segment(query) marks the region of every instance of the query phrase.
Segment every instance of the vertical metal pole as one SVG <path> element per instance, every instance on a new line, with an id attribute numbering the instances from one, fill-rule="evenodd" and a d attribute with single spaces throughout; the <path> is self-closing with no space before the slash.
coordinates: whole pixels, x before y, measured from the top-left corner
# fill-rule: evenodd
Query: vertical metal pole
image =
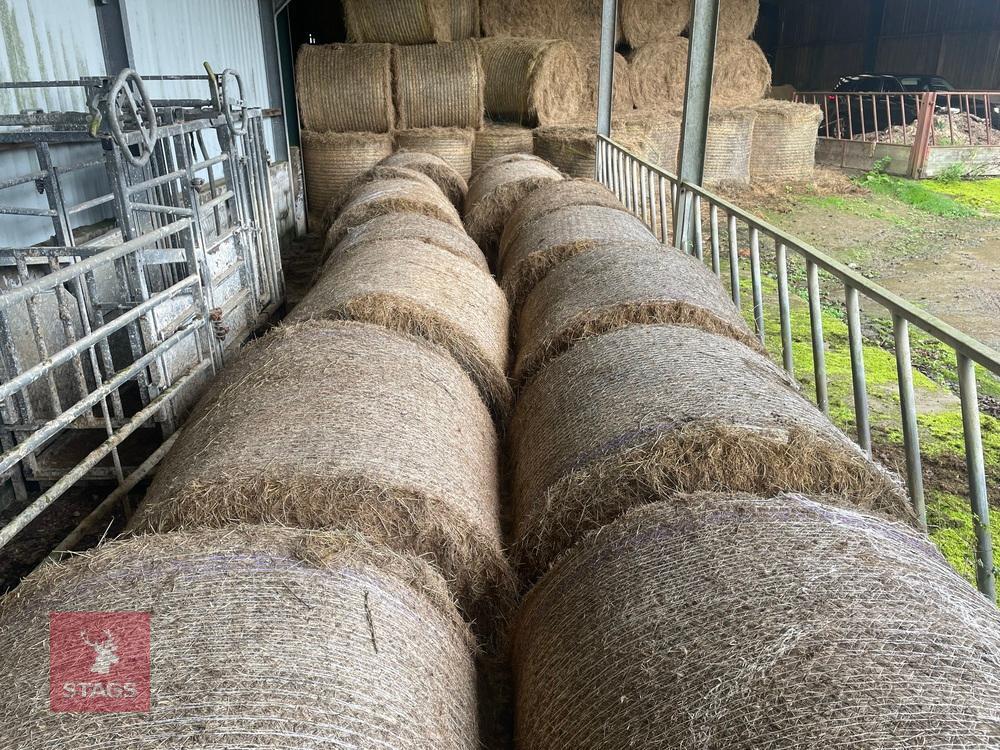
<path id="1" fill-rule="evenodd" d="M 717 277 L 721 275 L 720 244 L 718 214 L 718 207 L 713 203 L 710 207 L 710 222 L 712 268 Z"/>
<path id="2" fill-rule="evenodd" d="M 765 338 L 762 283 L 760 262 L 759 241 L 759 229 L 753 225 L 750 229 L 751 275 L 753 302 L 753 311 L 756 331 L 758 339 L 763 346 Z"/>
<path id="3" fill-rule="evenodd" d="M 778 292 L 783 364 L 786 371 L 790 376 L 794 378 L 794 362 L 788 282 L 787 261 L 787 251 L 785 245 L 779 241 L 776 241 L 776 256 Z"/>
<path id="4" fill-rule="evenodd" d="M 819 288 L 818 268 L 814 262 L 807 260 L 808 290 L 812 345 L 817 403 L 822 412 L 828 415 L 829 411 L 829 404 L 826 369 L 825 364 L 825 348 L 822 317 L 822 307 Z"/>
<path id="5" fill-rule="evenodd" d="M 600 45 L 599 79 L 598 102 L 597 133 L 605 137 L 611 137 L 611 132 L 613 94 L 613 75 L 615 47 L 617 34 L 618 4 L 617 0 L 603 0 L 602 15 L 602 25 Z"/>
<path id="6" fill-rule="evenodd" d="M 906 460 L 907 481 L 910 497 L 921 528 L 927 530 L 927 524 L 919 436 L 913 383 L 908 321 L 897 315 L 893 315 L 893 324 L 904 448 Z"/>
<path id="7" fill-rule="evenodd" d="M 737 219 L 735 214 L 728 215 L 728 229 L 730 270 L 731 292 L 733 301 L 737 308 L 741 308 L 740 278 L 738 240 Z"/>
<path id="8" fill-rule="evenodd" d="M 683 113 L 679 175 L 681 182 L 689 182 L 700 186 L 703 180 L 704 164 L 718 25 L 720 0 L 693 0 L 685 99 Z"/>
<path id="9" fill-rule="evenodd" d="M 960 352 L 957 356 L 960 396 L 961 400 L 967 469 L 976 543 L 976 574 L 978 589 L 991 601 L 996 601 L 995 580 L 987 490 L 976 378 L 974 363 Z"/>
<path id="10" fill-rule="evenodd" d="M 852 370 L 853 391 L 858 441 L 863 450 L 870 456 L 872 451 L 868 397 L 866 387 L 866 379 L 861 326 L 859 296 L 857 288 L 846 286 L 846 307 Z"/>
<path id="11" fill-rule="evenodd" d="M 668 186 L 666 178 L 660 175 L 658 179 L 659 197 L 659 203 L 661 219 L 659 238 L 662 244 L 667 244 L 669 235 L 671 220 L 668 214 L 668 199 L 667 201 Z"/>
<path id="12" fill-rule="evenodd" d="M 693 233 L 692 237 L 694 254 L 699 260 L 703 260 L 703 239 L 702 232 L 703 230 L 701 218 L 701 195 L 693 194 L 692 219 L 692 223 Z"/>

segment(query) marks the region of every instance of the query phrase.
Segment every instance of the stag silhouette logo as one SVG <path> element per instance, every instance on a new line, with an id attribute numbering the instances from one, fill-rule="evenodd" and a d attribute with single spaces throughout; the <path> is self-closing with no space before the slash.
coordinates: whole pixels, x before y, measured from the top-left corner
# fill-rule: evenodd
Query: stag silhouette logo
<path id="1" fill-rule="evenodd" d="M 80 632 L 81 641 L 94 651 L 94 661 L 89 671 L 95 674 L 108 674 L 112 666 L 119 661 L 116 643 L 110 630 L 104 629 L 104 641 L 91 641 L 84 632 Z"/>

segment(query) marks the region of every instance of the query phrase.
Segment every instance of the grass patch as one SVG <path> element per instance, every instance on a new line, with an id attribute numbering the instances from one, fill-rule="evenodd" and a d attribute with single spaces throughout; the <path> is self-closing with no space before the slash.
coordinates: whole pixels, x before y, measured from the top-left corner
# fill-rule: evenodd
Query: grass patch
<path id="1" fill-rule="evenodd" d="M 882 173 L 870 173 L 858 179 L 876 195 L 887 196 L 910 206 L 919 211 L 937 216 L 951 218 L 969 218 L 978 216 L 978 211 L 974 208 L 959 202 L 950 195 L 934 190 L 920 182 L 898 178 Z"/>
<path id="2" fill-rule="evenodd" d="M 930 192 L 949 197 L 960 204 L 974 210 L 984 213 L 1000 216 L 1000 178 L 975 180 L 929 180 L 922 183 Z"/>
<path id="3" fill-rule="evenodd" d="M 951 493 L 932 491 L 927 494 L 928 527 L 931 538 L 948 561 L 961 575 L 974 585 L 976 581 L 975 554 L 975 536 L 971 511 L 967 499 Z M 1000 538 L 1000 513 L 995 512 L 991 514 L 990 525 L 994 541 L 993 564 L 995 569 L 1000 567 L 1000 545 L 995 544 Z"/>

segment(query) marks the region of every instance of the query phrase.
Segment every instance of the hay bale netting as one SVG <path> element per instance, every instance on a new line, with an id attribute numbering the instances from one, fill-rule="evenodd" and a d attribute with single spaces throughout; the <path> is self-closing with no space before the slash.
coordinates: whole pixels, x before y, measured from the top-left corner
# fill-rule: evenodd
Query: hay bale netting
<path id="1" fill-rule="evenodd" d="M 489 266 L 481 250 L 464 230 L 446 222 L 417 213 L 397 212 L 376 217 L 351 229 L 336 245 L 326 245 L 326 259 L 340 254 L 352 252 L 366 243 L 389 240 L 396 241 L 415 240 L 439 247 L 467 260 L 485 271 L 489 271 Z"/>
<path id="2" fill-rule="evenodd" d="M 402 212 L 419 213 L 451 224 L 457 228 L 462 228 L 462 223 L 457 211 L 435 182 L 422 173 L 400 167 L 377 167 L 361 177 L 356 186 L 339 205 L 331 205 L 327 213 L 330 218 L 336 216 L 330 227 L 326 242 L 331 246 L 336 246 L 352 228 L 356 227 L 379 215 Z"/>
<path id="3" fill-rule="evenodd" d="M 822 110 L 818 106 L 787 101 L 765 100 L 749 107 L 755 115 L 750 160 L 751 179 L 799 180 L 811 178 L 815 165 L 815 154 L 819 125 L 823 118 Z"/>
<path id="4" fill-rule="evenodd" d="M 299 111 L 304 130 L 320 131 L 389 133 L 395 122 L 392 94 L 391 46 L 384 44 L 331 44 L 327 45 L 303 45 L 299 50 L 296 65 L 296 88 Z"/>
<path id="5" fill-rule="evenodd" d="M 0 667 L 12 692 L 0 721 L 1 746 L 51 750 L 86 747 L 120 750 L 143 748 L 293 748 L 390 746 L 415 750 L 434 746 L 465 750 L 477 747 L 475 642 L 452 604 L 444 580 L 424 562 L 374 546 L 357 535 L 241 525 L 236 528 L 142 536 L 106 544 L 61 564 L 45 564 L 0 601 Z M 50 647 L 63 673 L 121 691 L 123 682 L 132 682 L 147 710 L 124 711 L 119 700 L 100 698 L 76 700 L 104 712 L 57 713 L 50 709 Z M 82 640 L 106 645 L 110 636 L 117 651 L 106 675 L 90 673 L 97 652 Z M 149 665 L 152 679 L 143 687 L 136 671 L 141 659 Z M 149 651 L 144 649 L 142 630 L 149 634 Z"/>
<path id="6" fill-rule="evenodd" d="M 404 149 L 388 157 L 381 162 L 382 166 L 400 167 L 410 169 L 424 174 L 435 182 L 456 208 L 461 208 L 464 204 L 464 200 L 468 189 L 466 178 L 439 155 L 421 150 L 408 150 Z"/>
<path id="7" fill-rule="evenodd" d="M 622 206 L 604 207 L 578 205 L 557 209 L 521 226 L 515 238 L 503 248 L 499 262 L 501 285 L 510 300 L 514 319 L 525 297 L 550 270 L 567 259 L 586 251 L 602 246 L 647 245 L 658 249 L 660 244 L 646 225 Z"/>
<path id="8" fill-rule="evenodd" d="M 497 439 L 491 416 L 473 383 L 446 350 L 422 339 L 359 322 L 315 321 L 279 328 L 245 348 L 240 357 L 225 367 L 200 401 L 132 519 L 132 529 L 162 532 L 178 528 L 219 527 L 238 522 L 275 523 L 306 528 L 349 528 L 401 552 L 427 557 L 443 572 L 466 615 L 484 625 L 494 618 L 508 586 L 508 567 L 501 549 L 497 465 Z"/>
<path id="9" fill-rule="evenodd" d="M 577 52 L 571 43 L 557 39 L 534 39 L 499 37 L 482 39 L 479 43 L 486 82 L 485 89 L 485 108 L 488 115 L 495 120 L 512 120 L 524 125 L 546 125 L 570 122 L 577 116 L 584 93 L 583 69 Z"/>
<path id="10" fill-rule="evenodd" d="M 343 199 L 345 190 L 349 188 L 357 178 L 392 153 L 392 135 L 385 133 L 343 133 L 331 132 L 319 133 L 303 130 L 301 134 L 303 158 L 310 224 L 318 229 L 323 223 L 323 218 L 328 206 Z"/>
<path id="11" fill-rule="evenodd" d="M 465 207 L 464 218 L 467 231 L 490 259 L 495 258 L 498 239 L 509 217 L 520 201 L 539 187 L 562 179 L 562 175 L 553 167 L 543 160 L 531 155 L 514 154 L 497 158 L 483 166 L 470 181 Z"/>
<path id="12" fill-rule="evenodd" d="M 599 102 L 599 89 L 600 57 L 599 53 L 581 53 L 581 61 L 584 77 L 584 91 L 580 109 L 579 116 L 596 114 Z M 632 92 L 632 83 L 628 68 L 628 61 L 624 56 L 616 52 L 614 56 L 613 77 L 613 111 L 617 116 L 634 109 L 634 98 Z"/>
<path id="13" fill-rule="evenodd" d="M 624 37 L 632 48 L 640 48 L 665 37 L 676 37 L 689 27 L 691 15 L 691 4 L 689 0 L 621 0 L 620 20 Z M 718 30 L 720 38 L 732 37 L 745 39 L 751 36 L 755 28 L 758 16 L 760 0 L 721 0 L 719 12 L 719 25 Z"/>
<path id="14" fill-rule="evenodd" d="M 514 124 L 488 122 L 483 129 L 476 132 L 472 159 L 473 174 L 488 162 L 498 157 L 516 154 L 532 154 L 534 145 L 532 129 Z"/>
<path id="15" fill-rule="evenodd" d="M 709 184 L 747 185 L 750 180 L 750 161 L 754 124 L 756 113 L 748 108 L 713 110 L 709 118 L 704 165 L 704 183 Z"/>
<path id="16" fill-rule="evenodd" d="M 676 174 L 681 140 L 681 117 L 679 112 L 659 110 L 639 110 L 612 123 L 612 136 L 616 142 L 625 145 L 637 155 L 666 171 Z"/>
<path id="17" fill-rule="evenodd" d="M 635 324 L 665 323 L 688 326 L 730 337 L 753 349 L 761 350 L 758 340 L 750 330 L 719 280 L 711 270 L 694 257 L 667 247 L 644 244 L 637 246 L 608 246 L 585 252 L 553 268 L 526 297 L 518 315 L 517 334 L 518 349 L 513 374 L 516 383 L 527 382 L 550 361 L 585 339 Z"/>
<path id="18" fill-rule="evenodd" d="M 899 480 L 874 462 L 800 394 L 789 377 L 768 359 L 732 339 L 696 329 L 669 325 L 636 325 L 584 340 L 548 364 L 519 393 L 510 429 L 516 540 L 525 577 L 531 578 L 586 531 L 601 526 L 628 509 L 663 494 L 709 490 L 748 492 L 767 495 L 787 490 L 837 495 L 857 505 L 910 519 L 912 512 Z"/>
<path id="19" fill-rule="evenodd" d="M 472 174 L 472 153 L 475 136 L 475 131 L 470 129 L 448 128 L 423 128 L 399 131 L 395 135 L 398 148 L 429 153 L 440 158 L 454 170 L 464 181 L 468 181 Z"/>
<path id="20" fill-rule="evenodd" d="M 397 129 L 426 128 L 430 127 L 479 128 L 483 123 L 484 80 L 478 45 L 474 41 L 394 47 L 392 57 L 395 111 Z"/>
<path id="21" fill-rule="evenodd" d="M 315 285 L 290 315 L 289 322 L 317 319 L 366 321 L 425 338 L 447 349 L 475 383 L 484 401 L 501 421 L 506 416 L 511 400 L 511 390 L 507 379 L 509 314 L 506 298 L 491 275 L 450 251 L 415 240 L 392 239 L 355 245 L 350 251 L 337 253 L 327 265 Z"/>
<path id="22" fill-rule="evenodd" d="M 548 162 L 570 177 L 579 178 L 595 177 L 596 169 L 596 133 L 593 127 L 582 125 L 554 125 L 534 129 L 534 144 L 535 154 Z"/>
<path id="23" fill-rule="evenodd" d="M 591 534 L 562 557 L 525 599 L 514 628 L 518 747 L 528 750 L 763 748 L 786 750 L 805 748 L 983 748 L 1000 746 L 1000 618 L 995 607 L 959 577 L 924 535 L 874 517 L 792 495 L 765 500 L 747 496 L 699 495 L 679 497 L 635 510 L 613 524 Z"/>

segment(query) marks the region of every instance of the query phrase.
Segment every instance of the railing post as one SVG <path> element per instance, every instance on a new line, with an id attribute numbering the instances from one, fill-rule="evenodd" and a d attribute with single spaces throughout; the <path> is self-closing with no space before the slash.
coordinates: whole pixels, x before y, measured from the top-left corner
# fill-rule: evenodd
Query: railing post
<path id="1" fill-rule="evenodd" d="M 893 315 L 893 323 L 902 426 L 908 488 L 912 503 L 921 528 L 927 530 L 926 508 L 924 494 L 920 445 L 913 384 L 911 354 L 909 336 L 909 323 L 899 315 Z"/>
<path id="2" fill-rule="evenodd" d="M 912 179 L 920 179 L 923 173 L 929 153 L 930 136 L 933 128 L 936 94 L 932 92 L 926 92 L 921 96 L 918 111 L 917 127 L 910 155 L 909 174 Z"/>

